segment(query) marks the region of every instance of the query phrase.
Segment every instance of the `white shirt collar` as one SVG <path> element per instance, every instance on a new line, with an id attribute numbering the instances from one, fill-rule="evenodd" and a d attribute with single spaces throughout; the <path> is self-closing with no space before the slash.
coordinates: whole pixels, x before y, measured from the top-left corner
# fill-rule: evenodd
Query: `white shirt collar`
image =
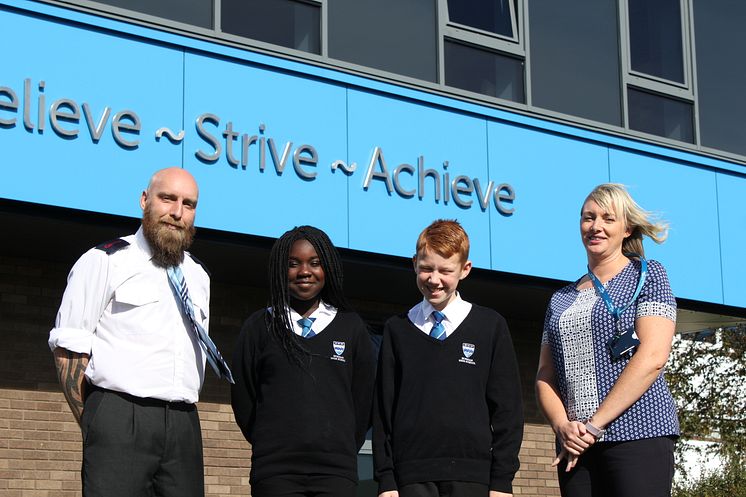
<path id="1" fill-rule="evenodd" d="M 311 313 L 308 317 L 314 319 L 314 322 L 312 328 L 315 334 L 321 333 L 333 320 L 336 316 L 338 310 L 333 306 L 326 303 L 320 299 L 318 308 Z M 294 331 L 297 335 L 302 335 L 302 328 L 297 321 L 303 317 L 292 308 L 288 308 L 288 316 Z"/>
<path id="2" fill-rule="evenodd" d="M 462 299 L 457 291 L 455 299 L 451 302 L 441 311 L 445 316 L 443 322 L 447 337 L 463 322 L 471 310 L 472 304 Z M 428 334 L 434 323 L 432 316 L 432 312 L 436 309 L 424 299 L 408 311 L 408 316 L 411 322 L 422 331 Z"/>
<path id="3" fill-rule="evenodd" d="M 454 299 L 441 311 L 445 316 L 445 320 L 452 321 L 458 320 L 459 316 L 462 316 L 461 321 L 468 313 L 471 307 L 472 306 L 461 298 L 459 293 L 457 292 Z M 421 311 L 423 318 L 432 320 L 432 313 L 436 310 L 431 303 L 424 299 L 421 303 Z"/>

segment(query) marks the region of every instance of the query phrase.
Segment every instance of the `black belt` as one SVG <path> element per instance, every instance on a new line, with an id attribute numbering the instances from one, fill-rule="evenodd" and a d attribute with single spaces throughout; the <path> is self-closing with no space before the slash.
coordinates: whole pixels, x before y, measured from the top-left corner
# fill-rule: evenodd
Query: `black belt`
<path id="1" fill-rule="evenodd" d="M 110 393 L 118 396 L 128 401 L 141 406 L 154 407 L 162 407 L 175 410 L 184 411 L 192 411 L 196 409 L 194 404 L 181 401 L 168 401 L 160 399 L 139 397 L 126 393 L 100 387 L 91 383 L 87 383 L 86 388 L 86 395 L 96 391 Z"/>

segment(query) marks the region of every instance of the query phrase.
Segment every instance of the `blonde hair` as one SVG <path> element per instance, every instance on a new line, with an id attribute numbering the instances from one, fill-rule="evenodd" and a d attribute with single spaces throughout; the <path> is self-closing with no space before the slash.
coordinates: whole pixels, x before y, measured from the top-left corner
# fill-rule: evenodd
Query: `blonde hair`
<path id="1" fill-rule="evenodd" d="M 644 257 L 643 236 L 647 236 L 655 242 L 659 244 L 666 240 L 668 233 L 668 224 L 642 208 L 633 200 L 624 185 L 615 183 L 606 183 L 597 186 L 588 196 L 586 200 L 592 200 L 607 212 L 612 212 L 623 219 L 626 227 L 630 230 L 631 234 L 623 241 L 622 252 L 636 254 Z"/>

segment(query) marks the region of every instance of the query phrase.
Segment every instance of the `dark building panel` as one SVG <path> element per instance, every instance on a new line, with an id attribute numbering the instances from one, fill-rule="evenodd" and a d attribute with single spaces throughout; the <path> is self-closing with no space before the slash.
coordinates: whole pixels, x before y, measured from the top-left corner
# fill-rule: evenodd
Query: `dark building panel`
<path id="1" fill-rule="evenodd" d="M 435 82 L 437 78 L 437 40 L 436 3 L 432 0 L 403 1 L 399 0 L 328 0 L 328 30 L 329 56 L 335 59 L 428 81 Z"/>
<path id="2" fill-rule="evenodd" d="M 209 29 L 213 28 L 213 0 L 160 0 L 156 1 L 148 0 L 96 0 L 101 3 L 138 12 Z"/>
<path id="3" fill-rule="evenodd" d="M 532 88 L 532 105 L 546 109 L 619 126 L 622 122 L 618 17 L 616 0 L 575 0 L 564 2 L 548 0 L 536 0 L 529 3 L 530 43 L 530 52 L 528 59 L 531 66 Z"/>
<path id="4" fill-rule="evenodd" d="M 320 54 L 321 41 L 320 26 L 321 6 L 317 4 L 312 4 L 290 0 L 222 0 L 221 5 L 221 31 L 228 33 L 311 53 Z"/>
<path id="5" fill-rule="evenodd" d="M 746 31 L 743 24 L 746 19 L 746 3 L 739 0 L 695 0 L 694 5 L 695 47 L 697 59 L 697 86 L 701 142 L 705 146 L 743 155 L 746 155 L 746 127 L 743 120 L 746 115 L 746 99 L 743 92 L 746 87 L 746 65 L 743 61 L 743 52 L 746 47 Z"/>

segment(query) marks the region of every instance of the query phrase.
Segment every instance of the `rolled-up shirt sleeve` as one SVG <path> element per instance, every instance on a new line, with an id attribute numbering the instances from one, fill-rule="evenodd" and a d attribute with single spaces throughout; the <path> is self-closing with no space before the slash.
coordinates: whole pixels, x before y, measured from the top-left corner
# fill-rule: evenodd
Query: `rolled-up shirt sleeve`
<path id="1" fill-rule="evenodd" d="M 110 299 L 110 293 L 108 289 L 109 257 L 103 250 L 91 249 L 82 256 L 75 264 L 68 275 L 67 284 L 56 318 L 55 327 L 50 331 L 48 343 L 51 350 L 61 347 L 73 352 L 91 354 L 93 337 L 99 320 Z"/>

